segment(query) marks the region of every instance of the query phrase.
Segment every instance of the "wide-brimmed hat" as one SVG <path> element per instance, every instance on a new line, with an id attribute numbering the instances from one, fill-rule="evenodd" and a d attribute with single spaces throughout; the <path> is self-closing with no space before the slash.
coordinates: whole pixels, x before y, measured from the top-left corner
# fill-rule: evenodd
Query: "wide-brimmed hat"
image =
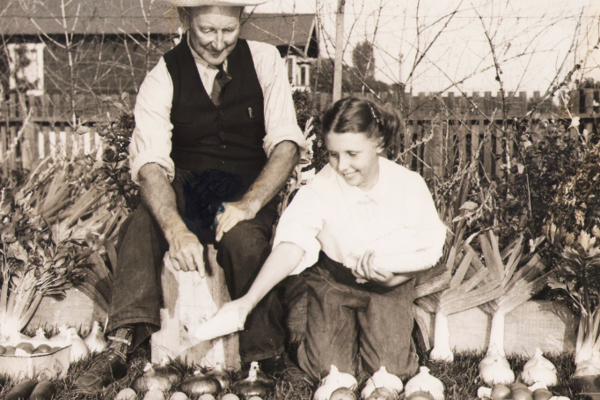
<path id="1" fill-rule="evenodd" d="M 265 3 L 270 0 L 161 0 L 161 2 L 177 7 L 188 7 L 211 6 L 254 6 L 259 5 Z"/>

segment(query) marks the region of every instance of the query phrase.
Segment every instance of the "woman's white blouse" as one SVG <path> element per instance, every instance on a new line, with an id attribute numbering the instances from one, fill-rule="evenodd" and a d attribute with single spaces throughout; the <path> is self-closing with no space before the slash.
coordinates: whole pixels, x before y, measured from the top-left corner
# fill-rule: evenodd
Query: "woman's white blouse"
<path id="1" fill-rule="evenodd" d="M 446 234 L 446 227 L 440 220 L 427 185 L 420 175 L 380 156 L 378 183 L 369 191 L 363 191 L 357 187 L 349 186 L 328 163 L 309 184 L 301 188 L 283 214 L 278 224 L 273 246 L 283 242 L 294 243 L 305 251 L 304 257 L 292 274 L 297 274 L 316 263 L 321 250 L 330 258 L 352 268 L 365 250 L 373 250 L 375 255 L 374 265 L 398 273 L 425 269 L 433 266 L 441 256 Z"/>

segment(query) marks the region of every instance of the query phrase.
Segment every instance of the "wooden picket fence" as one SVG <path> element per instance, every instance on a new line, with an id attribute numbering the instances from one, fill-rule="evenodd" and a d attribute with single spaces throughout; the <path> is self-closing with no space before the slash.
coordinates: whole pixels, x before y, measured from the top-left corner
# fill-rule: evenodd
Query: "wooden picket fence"
<path id="1" fill-rule="evenodd" d="M 526 93 L 507 93 L 503 102 L 501 95 L 492 96 L 491 92 L 486 92 L 481 96 L 477 92 L 468 97 L 459 96 L 449 93 L 443 96 L 421 93 L 414 95 L 406 93 L 395 95 L 388 93 L 378 96 L 366 93 L 365 97 L 375 98 L 400 111 L 405 126 L 401 138 L 402 162 L 427 177 L 440 176 L 460 163 L 466 162 L 477 156 L 483 172 L 491 176 L 503 176 L 503 164 L 507 154 L 514 151 L 514 144 L 507 146 L 502 138 L 504 134 L 503 123 L 526 118 L 542 119 L 547 118 L 563 119 L 568 123 L 574 117 L 580 117 L 580 129 L 595 130 L 600 100 L 600 89 L 583 89 L 566 101 L 562 100 L 558 104 L 542 103 L 535 115 L 527 115 L 533 104 L 540 103 L 540 94 L 536 92 L 529 98 Z M 0 103 L 0 163 L 4 172 L 17 168 L 32 169 L 45 157 L 61 157 L 69 159 L 86 155 L 96 158 L 102 154 L 103 139 L 94 131 L 94 124 L 107 119 L 107 112 L 116 113 L 104 97 L 80 96 L 74 101 L 77 123 L 88 128 L 84 134 L 73 130 L 72 104 L 65 97 L 58 94 L 21 98 L 12 93 Z M 315 112 L 320 113 L 331 104 L 331 95 L 327 93 L 309 94 L 309 100 Z M 130 105 L 135 103 L 135 95 L 129 98 Z M 561 93 L 560 99 L 565 99 L 565 94 Z"/>

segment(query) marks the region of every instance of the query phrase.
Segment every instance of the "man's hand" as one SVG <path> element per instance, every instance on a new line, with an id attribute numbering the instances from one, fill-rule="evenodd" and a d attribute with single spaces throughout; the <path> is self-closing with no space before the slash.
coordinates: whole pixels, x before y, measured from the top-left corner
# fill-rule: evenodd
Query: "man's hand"
<path id="1" fill-rule="evenodd" d="M 181 270 L 186 272 L 191 271 L 198 270 L 201 277 L 205 277 L 205 272 L 203 254 L 203 247 L 196 236 L 187 229 L 183 229 L 168 238 L 169 246 L 169 250 L 165 255 L 163 261 L 167 267 L 171 267 L 177 271 Z"/>
<path id="2" fill-rule="evenodd" d="M 223 235 L 233 228 L 238 223 L 245 220 L 250 220 L 254 218 L 259 210 L 250 202 L 243 199 L 241 201 L 229 203 L 225 205 L 224 212 L 217 217 L 217 221 L 218 223 L 215 237 L 216 241 L 220 241 Z"/>

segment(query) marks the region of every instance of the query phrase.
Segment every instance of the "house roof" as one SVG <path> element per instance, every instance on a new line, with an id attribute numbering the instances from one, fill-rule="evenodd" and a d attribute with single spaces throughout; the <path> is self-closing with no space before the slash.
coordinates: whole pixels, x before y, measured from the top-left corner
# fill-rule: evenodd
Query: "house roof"
<path id="1" fill-rule="evenodd" d="M 65 31 L 75 34 L 144 34 L 148 32 L 156 34 L 176 34 L 180 25 L 178 15 L 174 8 L 158 4 L 152 0 L 93 0 L 65 1 L 65 14 L 63 19 L 61 7 L 62 0 L 47 0 L 43 2 L 8 0 L 0 0 L 0 4 L 6 2 L 6 6 L 0 10 L 0 35 L 37 35 L 41 33 L 49 35 L 64 35 Z M 278 46 L 291 44 L 305 51 L 312 37 L 315 36 L 315 14 L 250 14 L 247 20 L 243 21 L 241 37 L 251 40 L 263 41 Z"/>

